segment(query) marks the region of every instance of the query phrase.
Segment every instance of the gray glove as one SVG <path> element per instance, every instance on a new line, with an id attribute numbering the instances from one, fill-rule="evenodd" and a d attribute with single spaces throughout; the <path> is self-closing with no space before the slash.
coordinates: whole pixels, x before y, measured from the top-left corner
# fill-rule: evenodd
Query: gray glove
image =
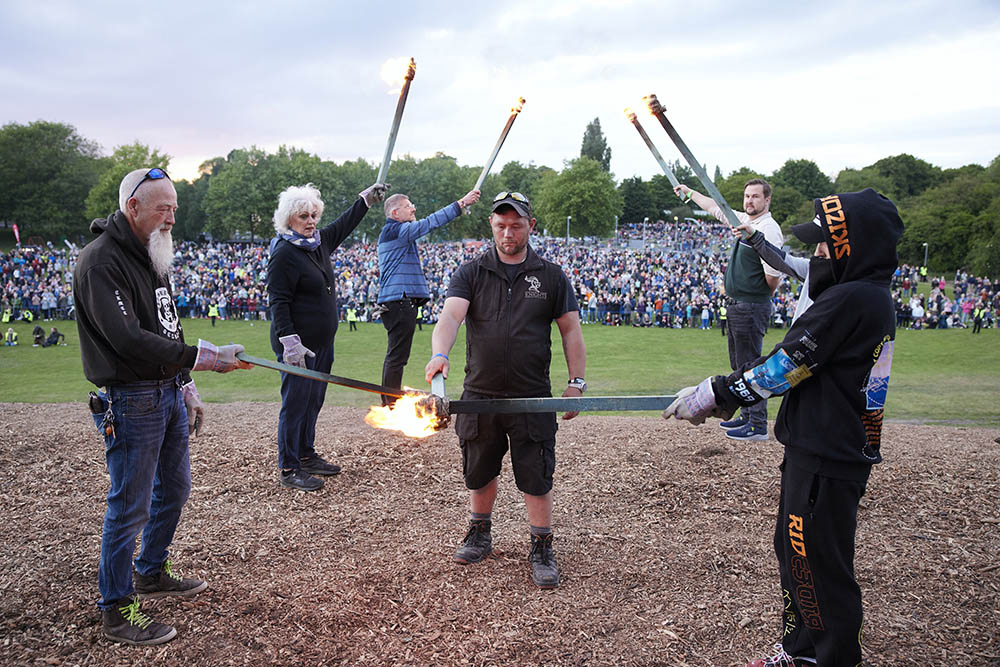
<path id="1" fill-rule="evenodd" d="M 187 411 L 189 423 L 189 434 L 198 436 L 203 419 L 204 411 L 204 406 L 193 380 L 182 386 L 181 390 Z"/>
<path id="2" fill-rule="evenodd" d="M 686 387 L 679 391 L 674 402 L 663 411 L 662 416 L 666 419 L 673 418 L 686 420 L 693 424 L 698 425 L 702 424 L 708 416 L 727 419 L 732 416 L 733 410 L 728 410 L 717 406 L 714 391 L 711 385 L 712 378 L 708 377 L 696 386 Z"/>
<path id="3" fill-rule="evenodd" d="M 380 184 L 376 183 L 360 192 L 358 196 L 362 198 L 370 208 L 374 205 L 383 201 L 390 186 L 389 184 Z"/>
<path id="4" fill-rule="evenodd" d="M 239 344 L 232 344 L 221 346 L 216 346 L 206 340 L 198 339 L 198 354 L 192 370 L 197 371 L 207 370 L 224 373 L 239 369 L 250 369 L 252 365 L 241 361 L 236 358 L 236 354 L 244 352 L 244 347 Z"/>
<path id="5" fill-rule="evenodd" d="M 306 361 L 306 357 L 315 358 L 315 354 L 309 349 L 302 344 L 300 337 L 296 334 L 279 337 L 279 340 L 283 346 L 282 358 L 285 363 L 302 368 L 307 368 Z"/>

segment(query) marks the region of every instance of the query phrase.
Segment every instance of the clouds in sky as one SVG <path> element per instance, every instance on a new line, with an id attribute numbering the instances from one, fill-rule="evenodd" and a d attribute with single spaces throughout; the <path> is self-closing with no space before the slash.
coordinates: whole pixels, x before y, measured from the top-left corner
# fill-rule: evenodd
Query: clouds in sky
<path id="1" fill-rule="evenodd" d="M 905 151 L 944 167 L 990 162 L 1000 151 L 1000 10 L 994 1 L 766 3 L 753 7 L 733 2 L 507 2 L 474 9 L 443 2 L 177 2 L 166 4 L 5 1 L 0 12 L 0 121 L 25 123 L 39 118 L 70 123 L 107 150 L 137 140 L 173 155 L 172 172 L 192 178 L 200 161 L 254 144 L 271 150 L 286 143 L 337 161 L 358 158 L 380 161 L 396 100 L 380 73 L 387 60 L 415 58 L 418 68 L 395 149 L 421 158 L 442 150 L 465 164 L 482 165 L 518 95 L 528 100 L 498 160 L 560 166 L 578 155 L 585 124 L 598 116 L 612 149 L 612 170 L 618 178 L 654 175 L 659 169 L 621 110 L 632 105 L 667 160 L 680 156 L 642 107 L 641 96 L 656 93 L 697 158 L 728 173 L 743 166 L 770 173 L 789 158 L 810 158 L 829 174 Z"/>

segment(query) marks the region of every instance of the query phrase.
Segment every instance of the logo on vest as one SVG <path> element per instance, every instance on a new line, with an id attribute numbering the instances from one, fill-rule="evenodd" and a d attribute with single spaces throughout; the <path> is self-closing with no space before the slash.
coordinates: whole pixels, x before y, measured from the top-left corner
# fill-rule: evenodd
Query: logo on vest
<path id="1" fill-rule="evenodd" d="M 537 277 L 528 275 L 524 278 L 529 284 L 528 290 L 525 293 L 525 298 L 547 299 L 547 293 L 540 291 L 541 283 Z"/>
<path id="2" fill-rule="evenodd" d="M 158 287 L 155 291 L 155 296 L 157 304 L 157 312 L 159 321 L 163 329 L 163 334 L 175 339 L 177 337 L 169 334 L 176 334 L 178 328 L 179 320 L 173 302 L 168 291 L 165 287 Z"/>

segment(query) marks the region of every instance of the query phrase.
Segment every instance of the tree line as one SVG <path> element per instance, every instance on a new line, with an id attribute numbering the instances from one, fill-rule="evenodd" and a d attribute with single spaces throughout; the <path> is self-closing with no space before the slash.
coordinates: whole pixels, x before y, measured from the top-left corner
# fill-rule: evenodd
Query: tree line
<path id="1" fill-rule="evenodd" d="M 921 265 L 926 251 L 932 273 L 964 268 L 978 275 L 1000 276 L 1000 155 L 987 167 L 974 164 L 946 170 L 907 154 L 887 157 L 860 169 L 843 169 L 832 181 L 809 159 L 790 159 L 770 175 L 744 167 L 724 176 L 716 166 L 714 182 L 733 209 L 741 209 L 744 183 L 754 177 L 765 178 L 773 187 L 771 213 L 784 227 L 813 217 L 812 199 L 871 186 L 897 203 L 907 228 L 899 248 L 902 261 Z M 124 175 L 136 167 L 159 166 L 169 171 L 170 156 L 137 142 L 115 148 L 109 157 L 68 123 L 38 121 L 26 124 L 9 123 L 0 128 L 0 223 L 17 223 L 23 237 L 88 241 L 87 225 L 91 219 L 108 216 L 117 209 L 117 187 Z M 321 190 L 328 212 L 336 215 L 376 178 L 377 166 L 362 159 L 335 163 L 295 147 L 282 146 L 272 153 L 251 145 L 203 162 L 195 181 L 175 180 L 179 207 L 174 237 L 192 240 L 200 238 L 259 240 L 273 235 L 272 218 L 279 192 L 289 185 L 311 182 Z M 561 169 L 512 161 L 488 176 L 483 188 L 485 198 L 505 189 L 523 192 L 532 200 L 541 230 L 553 236 L 564 235 L 569 217 L 571 236 L 611 236 L 617 224 L 689 217 L 695 212 L 676 197 L 665 175 L 624 178 L 619 184 L 610 170 L 611 154 L 597 118 L 586 127 L 579 157 L 565 161 Z M 461 165 L 451 156 L 441 153 L 420 161 L 408 155 L 393 160 L 388 177 L 393 192 L 410 193 L 421 216 L 449 204 L 471 188 L 482 167 Z M 484 201 L 453 223 L 432 233 L 431 240 L 485 237 L 488 206 Z M 384 214 L 377 206 L 364 219 L 355 235 L 374 239 L 384 223 Z M 673 168 L 678 180 L 700 191 L 705 191 L 690 168 L 674 161 Z"/>

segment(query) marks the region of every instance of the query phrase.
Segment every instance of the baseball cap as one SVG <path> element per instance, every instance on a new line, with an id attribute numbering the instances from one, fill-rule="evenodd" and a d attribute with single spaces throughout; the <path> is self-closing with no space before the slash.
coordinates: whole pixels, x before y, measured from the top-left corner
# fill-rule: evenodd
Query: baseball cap
<path id="1" fill-rule="evenodd" d="M 808 244 L 817 244 L 826 241 L 819 216 L 816 216 L 812 221 L 792 226 L 790 231 L 802 242 Z"/>
<path id="2" fill-rule="evenodd" d="M 495 212 L 504 205 L 513 207 L 516 212 L 522 216 L 532 218 L 532 211 L 531 204 L 528 198 L 520 192 L 512 191 L 502 191 L 494 197 L 491 211 Z"/>

